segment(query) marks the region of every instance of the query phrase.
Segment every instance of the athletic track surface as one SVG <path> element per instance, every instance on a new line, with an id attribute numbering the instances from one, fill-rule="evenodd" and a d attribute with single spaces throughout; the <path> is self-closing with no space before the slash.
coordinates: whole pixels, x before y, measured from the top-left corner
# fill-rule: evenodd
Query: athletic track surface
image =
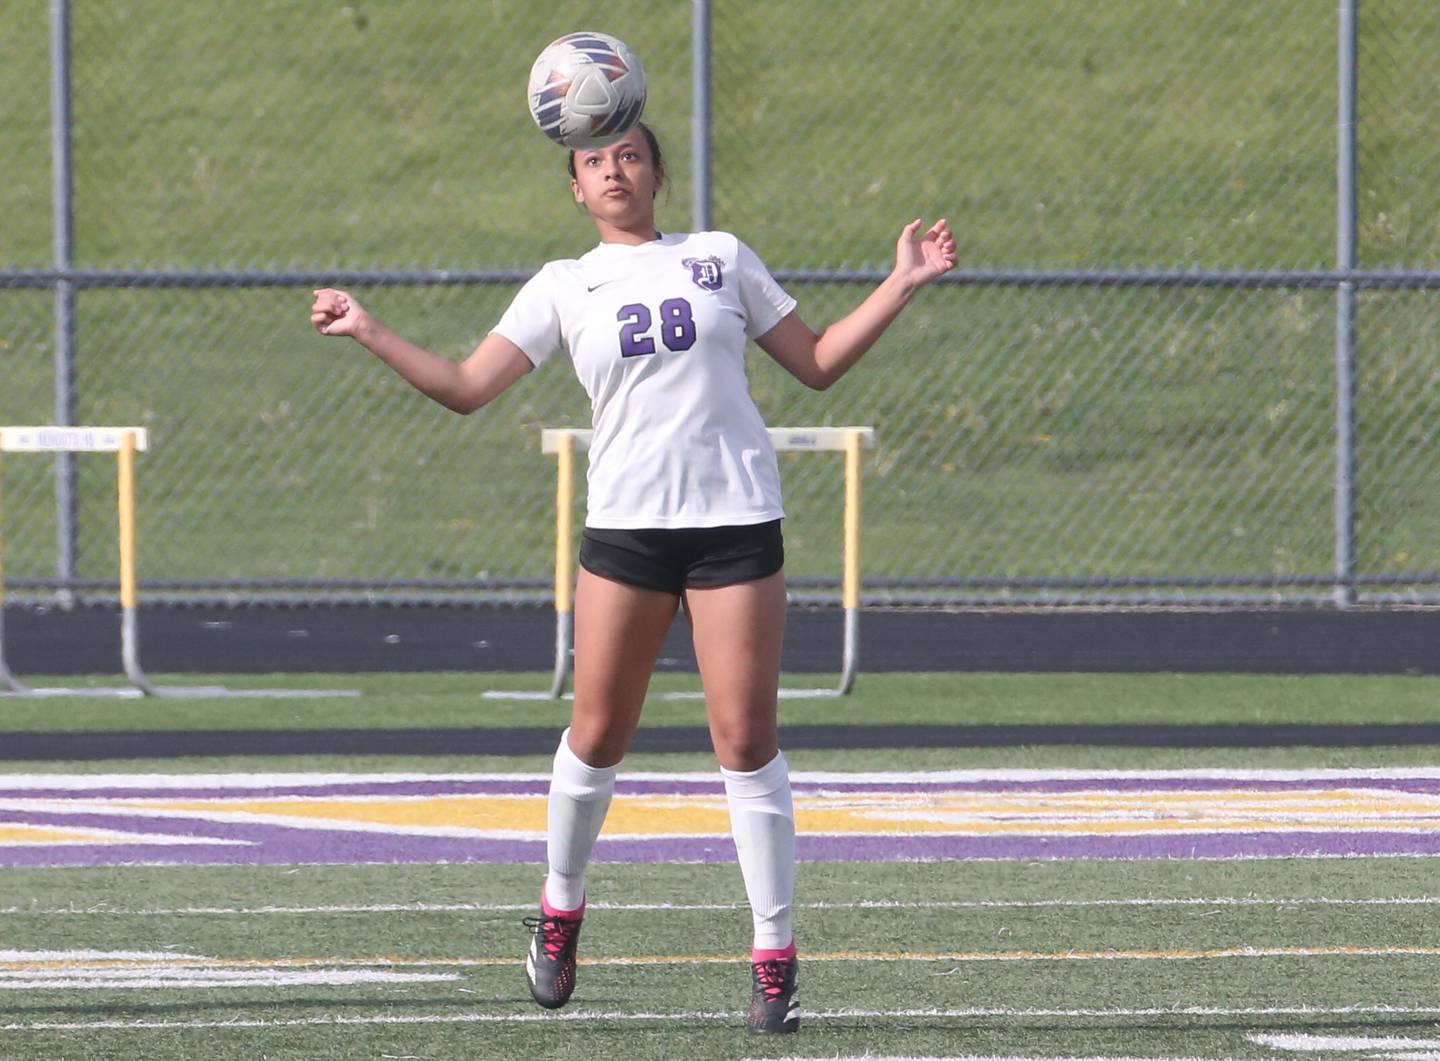
<path id="1" fill-rule="evenodd" d="M 1147 671 L 1285 673 L 1440 673 L 1440 610 L 1276 610 L 1264 611 L 866 611 L 861 619 L 861 671 Z M 406 671 L 549 671 L 553 666 L 554 616 L 545 608 L 390 607 L 353 606 L 322 608 L 151 608 L 141 616 L 141 657 L 150 673 L 236 673 Z M 554 748 L 554 727 L 518 727 L 509 729 L 34 732 L 10 733 L 0 743 L 0 761 L 92 760 L 215 755 L 548 755 Z M 786 726 L 781 740 L 793 749 L 954 747 L 1001 747 L 1054 744 L 1197 748 L 1344 747 L 1440 743 L 1440 724 L 999 726 Z M 120 672 L 118 615 L 106 608 L 49 609 L 12 606 L 6 609 L 6 659 L 19 675 L 111 674 Z M 790 618 L 784 669 L 796 673 L 835 673 L 840 665 L 841 615 L 833 610 L 794 609 Z M 706 752 L 711 745 L 703 727 L 641 728 L 634 752 Z M 677 622 L 662 651 L 661 670 L 694 670 L 683 622 Z"/>
<path id="2" fill-rule="evenodd" d="M 1026 609 L 961 611 L 869 609 L 861 613 L 861 671 L 1038 671 L 1053 672 L 1440 673 L 1440 609 L 1315 608 L 1259 610 L 1132 610 Z M 158 673 L 245 673 L 465 670 L 549 671 L 553 667 L 554 615 L 548 608 L 358 606 L 279 608 L 145 608 L 141 620 L 141 654 L 145 669 Z M 6 659 L 18 674 L 66 675 L 119 672 L 119 622 L 115 611 L 95 606 L 65 610 L 11 605 L 5 611 Z M 783 669 L 803 673 L 837 672 L 840 665 L 843 617 L 837 609 L 795 609 L 790 616 Z M 677 622 L 662 652 L 661 670 L 694 670 L 682 622 Z"/>

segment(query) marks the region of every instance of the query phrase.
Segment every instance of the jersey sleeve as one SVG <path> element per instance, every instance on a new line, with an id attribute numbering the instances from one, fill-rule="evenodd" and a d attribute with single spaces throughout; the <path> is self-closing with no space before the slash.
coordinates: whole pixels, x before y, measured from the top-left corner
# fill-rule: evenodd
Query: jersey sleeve
<path id="1" fill-rule="evenodd" d="M 556 299 L 556 286 L 550 269 L 547 265 L 522 286 L 492 331 L 514 343 L 534 365 L 538 366 L 562 349 L 561 324 Z"/>
<path id="2" fill-rule="evenodd" d="M 797 301 L 780 286 L 760 259 L 744 242 L 737 240 L 737 264 L 739 276 L 739 295 L 745 314 L 745 328 L 747 337 L 752 340 L 768 332 L 796 307 Z"/>

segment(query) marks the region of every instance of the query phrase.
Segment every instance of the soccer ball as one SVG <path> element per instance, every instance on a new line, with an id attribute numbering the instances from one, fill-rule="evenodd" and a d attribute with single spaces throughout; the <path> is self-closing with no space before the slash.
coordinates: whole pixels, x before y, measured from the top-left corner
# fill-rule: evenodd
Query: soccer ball
<path id="1" fill-rule="evenodd" d="M 527 89 L 530 113 L 541 131 L 559 144 L 575 150 L 587 150 L 610 145 L 640 119 L 646 100 L 646 75 L 636 54 L 623 42 L 602 32 L 577 32 L 556 39 L 542 51 L 532 66 Z"/>

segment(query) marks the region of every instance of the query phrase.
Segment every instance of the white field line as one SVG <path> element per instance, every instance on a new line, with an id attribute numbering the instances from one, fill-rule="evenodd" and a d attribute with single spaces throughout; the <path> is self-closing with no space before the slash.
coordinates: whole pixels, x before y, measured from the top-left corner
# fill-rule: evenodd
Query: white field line
<path id="1" fill-rule="evenodd" d="M 1440 856 L 1431 853 L 1407 851 L 1375 853 L 1329 853 L 1312 851 L 1289 854 L 1242 854 L 1168 856 L 1160 859 L 1144 856 L 1105 859 L 1112 864 L 1170 862 L 1235 864 L 1264 862 L 1285 864 L 1292 863 L 1350 861 L 1436 861 Z M 289 871 L 311 868 L 332 868 L 338 864 L 353 868 L 374 866 L 394 868 L 395 862 L 377 859 L 351 860 L 342 863 L 297 861 L 283 863 L 284 868 Z M 179 867 L 190 868 L 195 864 L 176 857 L 172 858 L 126 860 L 123 866 L 128 869 L 143 868 L 171 869 Z M 937 857 L 898 857 L 885 860 L 892 865 L 922 865 L 955 861 Z M 1065 855 L 1036 855 L 1023 860 L 1030 863 L 1066 864 L 1084 860 Z M 1013 865 L 1016 860 L 1005 856 L 976 856 L 963 859 L 968 864 L 990 864 Z M 665 864 L 672 866 L 710 866 L 714 863 L 699 859 L 670 859 Z"/>
<path id="2" fill-rule="evenodd" d="M 364 983 L 403 983 L 455 981 L 463 975 L 456 972 L 400 972 L 390 968 L 373 968 L 377 964 L 346 961 L 331 962 L 314 959 L 230 959 L 162 951 L 105 951 L 81 949 L 73 950 L 0 950 L 0 990 L 68 990 L 74 988 L 125 988 L 344 985 Z"/>
<path id="3" fill-rule="evenodd" d="M 839 772 L 795 771 L 790 777 L 797 784 L 881 785 L 903 783 L 951 783 L 1140 780 L 1314 781 L 1381 780 L 1440 780 L 1440 767 L 1408 768 L 1216 769 L 1140 770 L 1027 769 L 967 770 L 916 772 Z M 550 782 L 549 773 L 318 773 L 132 774 L 59 775 L 55 774 L 0 774 L 0 790 L 79 790 L 134 787 L 156 790 L 180 790 L 196 788 L 223 788 L 241 791 L 275 787 L 434 782 Z M 718 771 L 698 772 L 638 772 L 621 774 L 620 781 L 720 782 Z"/>
<path id="4" fill-rule="evenodd" d="M 1281 1033 L 1252 1033 L 1246 1037 L 1252 1042 L 1277 1049 L 1301 1052 L 1323 1052 L 1335 1050 L 1357 1052 L 1380 1050 L 1388 1051 L 1405 1050 L 1440 1050 L 1440 1038 L 1416 1039 L 1404 1037 L 1364 1036 L 1333 1036 Z"/>
<path id="5" fill-rule="evenodd" d="M 1392 907 L 1440 905 L 1440 896 L 1409 896 L 1344 898 L 1312 897 L 1138 897 L 1103 899 L 900 901 L 880 900 L 798 903 L 796 909 L 832 910 L 927 909 L 1026 909 L 1212 907 Z M 389 904 L 351 904 L 242 907 L 190 907 L 129 909 L 102 904 L 88 907 L 0 907 L 0 915 L 46 916 L 253 916 L 414 913 L 512 913 L 533 911 L 534 903 L 413 903 Z M 627 903 L 593 901 L 588 904 L 590 911 L 641 912 L 681 911 L 722 912 L 749 909 L 746 903 Z"/>
<path id="6" fill-rule="evenodd" d="M 0 968 L 21 963 L 61 963 L 69 965 L 95 961 L 162 964 L 180 962 L 206 962 L 211 960 L 208 956 L 170 951 L 104 951 L 92 949 L 33 950 L 0 949 Z"/>
<path id="7" fill-rule="evenodd" d="M 1077 1056 L 1067 1055 L 951 1055 L 875 1055 L 867 1053 L 862 1055 L 827 1055 L 825 1061 L 1234 1061 L 1229 1058 L 1174 1057 L 1114 1055 Z M 772 1061 L 815 1061 L 814 1057 L 791 1056 L 772 1059 Z M 744 1061 L 761 1061 L 757 1058 L 748 1058 Z"/>
<path id="8" fill-rule="evenodd" d="M 553 1012 L 324 1016 L 306 1018 L 161 1021 L 22 1022 L 0 1025 L 0 1031 L 50 1031 L 232 1029 L 319 1026 L 493 1024 L 556 1022 L 739 1021 L 736 1012 L 682 1011 L 644 1013 L 574 1010 Z M 1336 1007 L 1305 1006 L 1240 1008 L 1196 1006 L 1179 1006 L 1144 1008 L 1034 1009 L 998 1007 L 907 1009 L 843 1009 L 804 1013 L 804 1019 L 811 1021 L 896 1019 L 901 1018 L 943 1020 L 987 1018 L 1008 1019 L 1135 1019 L 1207 1017 L 1238 1018 L 1282 1016 L 1329 1017 L 1359 1015 L 1430 1017 L 1440 1015 L 1440 1006 L 1353 1005 Z"/>
<path id="9" fill-rule="evenodd" d="M 1099 962 L 1194 961 L 1258 958 L 1397 957 L 1440 957 L 1440 947 L 1412 946 L 1386 947 L 1333 946 L 1325 947 L 1276 947 L 1038 951 L 1027 950 L 973 951 L 863 951 L 805 952 L 801 959 L 807 963 L 882 962 L 949 963 Z M 166 960 L 162 963 L 103 957 L 76 962 L 68 959 L 35 958 L 18 951 L 20 957 L 0 962 L 0 974 L 13 976 L 66 971 L 89 975 L 97 970 L 118 969 L 138 974 L 158 968 L 190 970 L 312 968 L 404 968 L 408 969 L 508 967 L 518 963 L 513 956 L 427 958 L 381 955 L 366 957 L 202 958 Z M 594 967 L 737 965 L 746 961 L 745 955 L 738 954 L 642 955 L 579 958 L 579 965 Z"/>
<path id="10" fill-rule="evenodd" d="M 86 968 L 73 972 L 51 971 L 36 975 L 0 972 L 0 990 L 39 990 L 198 989 L 309 986 L 349 986 L 361 984 L 405 984 L 453 981 L 460 979 L 457 973 L 414 973 L 377 970 L 329 970 L 307 971 L 276 969 L 239 970 L 143 967 L 135 970 Z"/>

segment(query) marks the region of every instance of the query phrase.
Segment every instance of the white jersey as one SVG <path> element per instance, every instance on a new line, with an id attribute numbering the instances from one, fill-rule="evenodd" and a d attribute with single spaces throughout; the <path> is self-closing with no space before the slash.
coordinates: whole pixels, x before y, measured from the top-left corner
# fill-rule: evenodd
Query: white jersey
<path id="1" fill-rule="evenodd" d="M 536 366 L 565 350 L 592 404 L 593 435 L 589 455 L 587 526 L 598 529 L 687 528 L 756 524 L 783 517 L 777 461 L 764 424 L 750 394 L 744 367 L 745 342 L 771 330 L 796 304 L 748 247 L 728 232 L 673 234 L 638 246 L 604 242 L 579 259 L 548 262 L 519 292 L 493 331 L 515 343 Z"/>

